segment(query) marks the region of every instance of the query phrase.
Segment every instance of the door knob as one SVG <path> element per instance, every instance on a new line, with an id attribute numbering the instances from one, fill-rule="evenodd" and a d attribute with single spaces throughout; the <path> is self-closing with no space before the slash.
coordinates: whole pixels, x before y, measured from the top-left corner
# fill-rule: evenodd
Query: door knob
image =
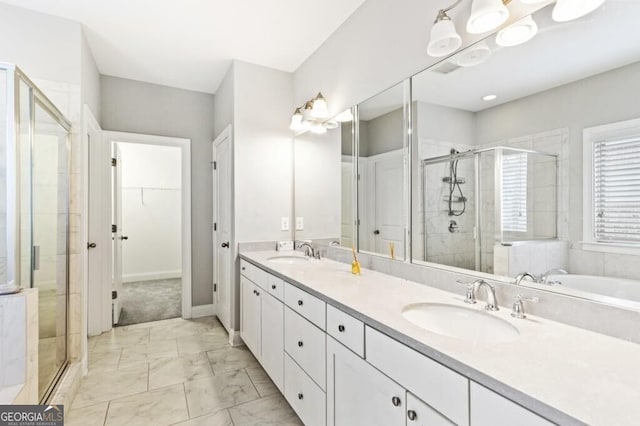
<path id="1" fill-rule="evenodd" d="M 409 410 L 407 413 L 409 420 L 414 421 L 417 419 L 417 413 L 413 410 Z"/>
<path id="2" fill-rule="evenodd" d="M 120 239 L 123 240 L 128 240 L 128 236 L 121 236 Z"/>
<path id="3" fill-rule="evenodd" d="M 380 234 L 380 230 L 377 230 L 377 229 L 373 231 L 374 236 L 375 235 L 379 235 Z"/>
<path id="4" fill-rule="evenodd" d="M 221 247 L 224 248 L 228 248 L 229 246 L 229 242 L 223 242 L 222 244 L 221 242 Z"/>
<path id="5" fill-rule="evenodd" d="M 87 243 L 87 249 L 97 248 L 95 247 L 97 247 L 96 243 Z"/>
<path id="6" fill-rule="evenodd" d="M 399 397 L 395 396 L 393 397 L 392 398 L 392 404 L 396 407 L 400 406 L 401 404 L 401 399 Z"/>

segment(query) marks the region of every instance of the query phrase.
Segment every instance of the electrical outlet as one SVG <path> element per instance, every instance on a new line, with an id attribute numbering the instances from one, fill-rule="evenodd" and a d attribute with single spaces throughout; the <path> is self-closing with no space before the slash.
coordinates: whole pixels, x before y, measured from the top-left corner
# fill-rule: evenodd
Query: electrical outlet
<path id="1" fill-rule="evenodd" d="M 296 230 L 300 231 L 303 230 L 304 230 L 304 218 L 302 217 L 296 217 Z"/>
<path id="2" fill-rule="evenodd" d="M 289 218 L 287 217 L 282 217 L 281 220 L 281 230 L 283 231 L 287 231 L 290 229 L 290 225 Z"/>

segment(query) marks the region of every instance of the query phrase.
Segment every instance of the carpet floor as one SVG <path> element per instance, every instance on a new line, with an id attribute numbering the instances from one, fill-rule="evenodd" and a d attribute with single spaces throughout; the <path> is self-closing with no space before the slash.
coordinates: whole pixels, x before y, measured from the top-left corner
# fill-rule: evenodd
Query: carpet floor
<path id="1" fill-rule="evenodd" d="M 179 317 L 181 316 L 181 290 L 182 282 L 179 277 L 178 279 L 172 279 L 125 283 L 123 284 L 122 293 L 122 309 L 118 326 L 129 325 Z"/>

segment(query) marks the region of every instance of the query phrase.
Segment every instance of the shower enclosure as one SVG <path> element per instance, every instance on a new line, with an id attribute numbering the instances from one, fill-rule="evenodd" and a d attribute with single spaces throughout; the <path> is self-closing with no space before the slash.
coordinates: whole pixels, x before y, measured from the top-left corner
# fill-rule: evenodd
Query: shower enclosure
<path id="1" fill-rule="evenodd" d="M 421 161 L 422 183 L 422 219 L 423 261 L 431 262 L 492 273 L 494 245 L 507 245 L 518 242 L 557 238 L 557 194 L 558 154 L 501 146 L 490 148 L 460 152 L 452 149 L 450 155 L 428 158 Z"/>
<path id="2" fill-rule="evenodd" d="M 69 167 L 69 139 L 71 124 L 16 65 L 0 63 L 0 116 L 4 141 L 0 155 L 2 162 L 0 197 L 4 202 L 0 220 L 4 243 L 1 257 L 0 278 L 0 293 L 16 292 L 21 288 L 37 288 L 39 304 L 38 314 L 39 332 L 38 363 L 40 400 L 45 401 L 49 396 L 67 363 L 68 279 Z"/>

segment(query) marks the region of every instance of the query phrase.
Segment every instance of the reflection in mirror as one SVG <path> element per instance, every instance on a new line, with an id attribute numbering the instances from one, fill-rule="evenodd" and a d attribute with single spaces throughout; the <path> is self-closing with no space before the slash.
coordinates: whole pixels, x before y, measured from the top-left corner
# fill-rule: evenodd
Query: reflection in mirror
<path id="1" fill-rule="evenodd" d="M 355 206 L 357 205 L 355 199 L 356 194 L 355 175 L 354 138 L 353 113 L 350 108 L 337 116 L 340 122 L 341 152 L 342 156 L 341 169 L 341 233 L 339 242 L 340 246 L 352 249 L 355 245 L 355 237 L 356 221 Z"/>
<path id="2" fill-rule="evenodd" d="M 405 96 L 405 83 L 401 83 L 359 104 L 357 110 L 358 202 L 358 246 L 360 251 L 375 253 L 401 260 L 405 260 L 406 223 L 404 162 L 406 117 Z"/>
<path id="3" fill-rule="evenodd" d="M 531 15 L 540 30 L 533 38 L 518 47 L 499 47 L 495 34 L 412 77 L 412 261 L 436 263 L 502 275 L 512 282 L 517 274 L 527 271 L 534 275 L 538 283 L 524 280 L 520 284 L 640 308 L 640 197 L 640 134 L 640 103 L 636 102 L 640 87 L 640 32 L 635 28 L 640 14 L 640 1 L 608 1 L 605 6 L 574 22 L 559 23 L 552 20 L 553 3 Z"/>

